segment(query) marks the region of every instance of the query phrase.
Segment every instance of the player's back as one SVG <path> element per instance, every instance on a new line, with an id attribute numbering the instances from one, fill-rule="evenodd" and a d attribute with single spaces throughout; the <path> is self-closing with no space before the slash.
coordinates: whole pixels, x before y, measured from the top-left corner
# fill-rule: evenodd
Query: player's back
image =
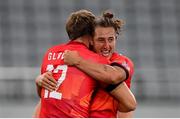
<path id="1" fill-rule="evenodd" d="M 96 61 L 96 62 L 107 63 L 107 60 L 101 57 L 90 51 L 89 51 L 87 47 L 81 43 L 75 42 L 70 42 L 67 44 L 56 46 L 48 50 L 44 58 L 42 66 L 42 73 L 47 72 L 45 71 L 50 71 L 53 73 L 53 77 L 58 81 L 58 88 L 56 91 L 50 92 L 44 89 L 42 89 L 41 98 L 42 103 L 41 108 L 40 117 L 88 117 L 89 105 L 89 103 L 91 99 L 91 95 L 96 85 L 96 81 L 91 78 L 81 71 L 74 67 L 65 65 L 63 59 L 63 54 L 65 50 L 77 50 L 82 57 L 86 59 Z"/>

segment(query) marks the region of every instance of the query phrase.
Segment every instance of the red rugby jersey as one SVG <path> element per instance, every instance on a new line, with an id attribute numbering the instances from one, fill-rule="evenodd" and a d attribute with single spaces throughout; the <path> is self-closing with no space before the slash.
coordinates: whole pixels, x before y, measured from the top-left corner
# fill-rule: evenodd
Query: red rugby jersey
<path id="1" fill-rule="evenodd" d="M 90 51 L 89 50 L 84 44 L 76 42 L 71 41 L 69 43 L 52 47 L 47 52 L 44 57 L 41 69 L 41 73 L 43 73 L 47 71 L 51 71 L 52 72 L 54 77 L 58 82 L 58 88 L 56 91 L 50 92 L 46 90 L 43 87 L 41 94 L 41 106 L 40 117 L 46 118 L 51 117 L 57 118 L 58 117 L 88 117 L 89 113 L 89 102 L 91 98 L 92 93 L 96 85 L 96 81 L 91 78 L 87 75 L 81 71 L 74 67 L 65 65 L 63 59 L 63 54 L 65 50 L 77 50 L 82 57 L 88 60 L 91 60 L 100 63 L 108 64 L 108 60 Z"/>
<path id="2" fill-rule="evenodd" d="M 117 114 L 117 101 L 107 92 L 102 89 L 98 89 L 97 93 L 96 94 L 94 99 L 93 100 L 90 110 L 90 117 L 103 118 L 115 118 Z M 128 57 L 121 55 L 117 53 L 113 53 L 113 54 L 110 60 L 113 64 L 115 62 L 122 65 L 126 68 L 129 73 L 129 76 L 127 80 L 125 81 L 128 87 L 129 87 L 130 89 L 132 76 L 134 72 L 134 67 L 133 63 Z"/>

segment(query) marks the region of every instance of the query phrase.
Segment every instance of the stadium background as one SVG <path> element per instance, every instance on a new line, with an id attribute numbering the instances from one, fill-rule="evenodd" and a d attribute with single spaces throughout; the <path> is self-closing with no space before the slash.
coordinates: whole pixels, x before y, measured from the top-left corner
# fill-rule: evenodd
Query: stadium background
<path id="1" fill-rule="evenodd" d="M 35 86 L 34 79 L 40 72 L 41 59 L 46 50 L 53 45 L 66 42 L 68 39 L 65 29 L 65 23 L 66 19 L 71 12 L 81 9 L 87 9 L 92 11 L 95 15 L 99 15 L 105 10 L 109 9 L 113 11 L 117 17 L 124 19 L 126 23 L 122 36 L 119 39 L 117 46 L 118 51 L 130 57 L 135 62 L 135 73 L 132 84 L 132 90 L 136 97 L 138 102 L 137 108 L 135 112 L 135 117 L 180 117 L 180 90 L 180 23 L 178 19 L 180 19 L 180 0 L 0 0 L 0 117 L 31 117 L 35 105 L 38 99 Z"/>

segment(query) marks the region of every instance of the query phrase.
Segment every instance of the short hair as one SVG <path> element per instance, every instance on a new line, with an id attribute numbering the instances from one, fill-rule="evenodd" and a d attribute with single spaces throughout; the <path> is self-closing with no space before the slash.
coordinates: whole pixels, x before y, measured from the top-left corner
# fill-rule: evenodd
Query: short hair
<path id="1" fill-rule="evenodd" d="M 94 31 L 94 25 L 95 15 L 89 11 L 85 10 L 78 10 L 80 11 L 73 12 L 69 17 L 67 20 L 66 25 L 66 30 L 68 35 L 71 40 L 73 40 L 84 35 L 91 35 L 91 37 Z"/>
<path id="2" fill-rule="evenodd" d="M 122 31 L 123 24 L 124 25 L 125 24 L 124 20 L 115 18 L 112 17 L 114 17 L 113 13 L 109 11 L 105 11 L 102 16 L 97 17 L 95 21 L 95 27 L 99 26 L 102 27 L 113 27 L 117 35 L 118 34 Z"/>

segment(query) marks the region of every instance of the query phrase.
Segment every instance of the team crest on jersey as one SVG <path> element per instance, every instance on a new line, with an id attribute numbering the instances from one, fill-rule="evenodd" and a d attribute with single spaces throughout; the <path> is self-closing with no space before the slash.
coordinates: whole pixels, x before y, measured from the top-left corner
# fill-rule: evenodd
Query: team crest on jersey
<path id="1" fill-rule="evenodd" d="M 122 65 L 129 71 L 130 71 L 130 67 L 129 66 L 127 63 L 128 62 L 123 61 L 125 62 L 122 62 Z"/>

